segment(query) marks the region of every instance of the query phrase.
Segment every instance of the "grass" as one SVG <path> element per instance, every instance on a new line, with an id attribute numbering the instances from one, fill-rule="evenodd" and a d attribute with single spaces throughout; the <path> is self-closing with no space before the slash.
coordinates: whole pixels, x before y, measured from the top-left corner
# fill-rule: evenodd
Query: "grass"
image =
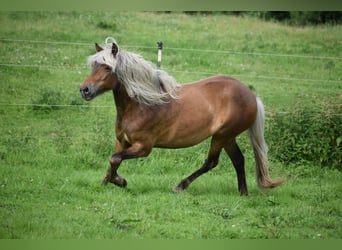
<path id="1" fill-rule="evenodd" d="M 149 158 L 125 161 L 119 171 L 128 181 L 127 189 L 101 185 L 114 144 L 115 109 L 112 95 L 108 93 L 87 104 L 81 100 L 78 91 L 79 84 L 90 71 L 85 65 L 86 57 L 94 52 L 93 42 L 102 42 L 106 36 L 114 36 L 123 48 L 140 53 L 149 60 L 156 62 L 156 42 L 163 39 L 164 45 L 162 66 L 181 82 L 194 81 L 216 73 L 225 73 L 235 76 L 254 88 L 264 101 L 267 110 L 291 112 L 294 105 L 311 103 L 313 97 L 316 105 L 327 100 L 338 105 L 342 78 L 341 26 L 324 26 L 297 28 L 259 20 L 251 17 L 238 17 L 222 15 L 187 15 L 179 13 L 122 12 L 118 13 L 74 12 L 67 13 L 47 12 L 1 12 L 0 17 L 0 73 L 2 79 L 0 97 L 0 238 L 28 238 L 41 239 L 52 238 L 145 239 L 166 238 L 185 239 L 276 238 L 295 239 L 309 238 L 338 239 L 342 237 L 341 172 L 328 166 L 323 168 L 312 162 L 284 165 L 272 158 L 272 148 L 270 148 L 272 176 L 286 176 L 287 180 L 283 186 L 269 191 L 258 191 L 255 182 L 252 152 L 244 135 L 240 136 L 239 141 L 246 158 L 247 181 L 250 193 L 249 197 L 239 197 L 236 176 L 227 156 L 222 154 L 219 166 L 193 183 L 186 192 L 175 194 L 170 191 L 179 181 L 201 165 L 207 154 L 208 141 L 188 149 L 166 150 L 155 149 Z M 223 53 L 203 51 L 228 51 Z M 302 57 L 284 56 L 290 54 Z"/>

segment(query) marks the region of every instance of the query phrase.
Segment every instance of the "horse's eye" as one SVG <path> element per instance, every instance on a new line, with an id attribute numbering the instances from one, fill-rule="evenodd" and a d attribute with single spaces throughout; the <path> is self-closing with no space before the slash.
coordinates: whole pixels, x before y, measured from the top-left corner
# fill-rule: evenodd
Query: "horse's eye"
<path id="1" fill-rule="evenodd" d="M 112 69 L 113 68 L 107 65 L 105 67 L 106 72 L 107 71 L 111 71 Z"/>

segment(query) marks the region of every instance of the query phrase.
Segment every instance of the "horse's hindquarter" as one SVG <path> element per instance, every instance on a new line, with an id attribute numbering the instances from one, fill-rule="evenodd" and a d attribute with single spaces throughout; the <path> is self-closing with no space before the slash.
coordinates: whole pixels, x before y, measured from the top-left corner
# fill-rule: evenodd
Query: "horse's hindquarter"
<path id="1" fill-rule="evenodd" d="M 237 135 L 251 126 L 255 119 L 256 113 L 256 99 L 254 94 L 245 86 L 236 80 L 226 76 L 215 76 L 198 82 L 184 85 L 179 90 L 179 99 L 171 101 L 160 123 L 161 127 L 160 133 L 156 141 L 156 146 L 161 147 L 174 148 L 192 146 L 215 134 L 221 135 L 228 139 L 227 137 Z"/>

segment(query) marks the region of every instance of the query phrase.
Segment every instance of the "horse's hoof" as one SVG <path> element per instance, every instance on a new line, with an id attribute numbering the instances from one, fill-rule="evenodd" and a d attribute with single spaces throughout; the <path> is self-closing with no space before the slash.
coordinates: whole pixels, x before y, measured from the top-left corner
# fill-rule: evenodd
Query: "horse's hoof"
<path id="1" fill-rule="evenodd" d="M 248 196 L 248 192 L 246 191 L 240 191 L 240 196 Z"/>
<path id="2" fill-rule="evenodd" d="M 107 185 L 109 181 L 107 178 L 104 178 L 102 182 L 102 185 Z"/>
<path id="3" fill-rule="evenodd" d="M 180 192 L 184 191 L 190 184 L 190 181 L 187 179 L 185 179 L 181 181 L 173 190 L 173 192 L 177 193 Z"/>
<path id="4" fill-rule="evenodd" d="M 127 182 L 124 178 L 123 181 L 120 187 L 125 188 L 127 187 Z"/>
<path id="5" fill-rule="evenodd" d="M 118 176 L 117 176 L 112 183 L 116 185 L 117 186 L 118 186 L 122 188 L 126 188 L 127 184 L 127 181 L 125 179 Z"/>
<path id="6" fill-rule="evenodd" d="M 175 193 L 179 193 L 185 190 L 182 186 L 179 185 L 177 186 L 173 189 L 171 190 Z"/>

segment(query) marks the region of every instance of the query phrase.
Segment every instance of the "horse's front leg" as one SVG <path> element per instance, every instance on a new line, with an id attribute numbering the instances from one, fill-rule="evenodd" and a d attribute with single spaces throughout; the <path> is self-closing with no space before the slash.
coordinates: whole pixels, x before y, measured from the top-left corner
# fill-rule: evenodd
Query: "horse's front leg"
<path id="1" fill-rule="evenodd" d="M 121 144 L 117 142 L 116 147 L 116 152 L 112 157 L 110 161 L 110 165 L 107 171 L 107 173 L 103 181 L 103 184 L 108 184 L 106 183 L 110 182 L 118 186 L 123 188 L 127 186 L 127 181 L 122 177 L 117 174 L 117 171 L 122 161 L 128 159 L 143 157 L 147 156 L 151 151 L 152 147 L 147 147 L 147 146 L 137 142 L 132 144 L 131 146 L 126 149 L 120 151 L 121 148 L 122 150 Z"/>

